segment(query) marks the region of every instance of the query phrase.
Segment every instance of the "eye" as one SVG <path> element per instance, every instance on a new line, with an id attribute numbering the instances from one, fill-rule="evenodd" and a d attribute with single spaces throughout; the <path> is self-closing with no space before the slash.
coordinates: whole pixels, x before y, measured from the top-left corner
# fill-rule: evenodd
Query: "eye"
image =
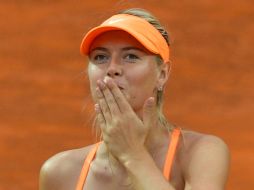
<path id="1" fill-rule="evenodd" d="M 134 62 L 138 60 L 139 58 L 137 55 L 133 54 L 128 54 L 124 56 L 124 59 L 129 62 Z"/>
<path id="2" fill-rule="evenodd" d="M 106 63 L 108 61 L 109 57 L 107 55 L 101 54 L 96 54 L 92 56 L 92 60 L 94 63 L 99 64 Z"/>
<path id="3" fill-rule="evenodd" d="M 107 58 L 105 55 L 99 54 L 95 56 L 94 59 L 95 60 L 97 61 L 104 60 Z"/>

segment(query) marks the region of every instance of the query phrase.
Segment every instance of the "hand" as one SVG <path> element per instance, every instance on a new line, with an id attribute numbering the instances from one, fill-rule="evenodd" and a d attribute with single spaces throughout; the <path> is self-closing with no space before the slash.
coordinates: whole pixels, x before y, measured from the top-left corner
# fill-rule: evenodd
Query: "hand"
<path id="1" fill-rule="evenodd" d="M 111 154 L 115 157 L 123 164 L 130 159 L 137 159 L 141 152 L 146 151 L 144 143 L 150 127 L 156 124 L 157 120 L 157 115 L 154 97 L 151 97 L 146 100 L 143 107 L 143 121 L 137 116 L 121 91 L 111 78 L 107 79 L 106 84 L 100 80 L 97 82 L 98 86 L 96 90 L 98 100 L 98 104 L 95 105 L 95 109 L 97 114 L 98 121 L 102 131 L 104 141 L 107 147 Z"/>

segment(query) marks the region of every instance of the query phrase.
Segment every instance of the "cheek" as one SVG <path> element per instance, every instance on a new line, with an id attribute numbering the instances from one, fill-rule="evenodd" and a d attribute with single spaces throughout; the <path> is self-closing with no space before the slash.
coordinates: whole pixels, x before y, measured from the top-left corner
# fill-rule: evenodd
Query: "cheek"
<path id="1" fill-rule="evenodd" d="M 94 65 L 90 64 L 89 63 L 88 70 L 88 75 L 90 86 L 90 90 L 94 101 L 96 101 L 96 100 L 95 90 L 97 86 L 97 81 L 98 79 L 102 79 L 104 76 L 104 72 Z"/>
<path id="2" fill-rule="evenodd" d="M 155 86 L 156 86 L 157 74 L 155 68 L 147 67 L 143 66 L 145 67 L 141 67 L 134 70 L 128 75 L 128 81 L 130 82 L 130 86 L 135 88 L 136 90 L 137 88 L 140 93 L 148 92 L 152 92 Z"/>
<path id="3" fill-rule="evenodd" d="M 156 88 L 156 84 L 157 74 L 155 69 L 154 68 L 146 67 L 144 68 L 140 68 L 136 69 L 128 74 L 126 77 L 129 84 L 128 84 L 130 88 L 129 94 L 131 99 L 136 106 L 139 106 L 144 103 L 145 100 L 149 97 L 154 95 L 154 89 Z"/>

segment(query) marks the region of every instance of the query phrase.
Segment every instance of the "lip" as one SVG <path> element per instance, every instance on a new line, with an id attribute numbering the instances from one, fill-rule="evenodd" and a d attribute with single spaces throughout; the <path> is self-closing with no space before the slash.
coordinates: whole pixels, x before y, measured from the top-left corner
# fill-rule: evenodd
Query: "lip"
<path id="1" fill-rule="evenodd" d="M 117 85 L 120 90 L 124 90 L 124 85 L 119 81 L 115 81 L 117 80 L 112 79 L 115 84 Z"/>
<path id="2" fill-rule="evenodd" d="M 116 85 L 117 85 L 120 90 L 124 90 L 124 86 L 123 88 L 124 85 L 118 81 L 116 81 L 112 78 L 111 78 Z M 103 81 L 106 83 L 108 77 L 105 77 Z"/>

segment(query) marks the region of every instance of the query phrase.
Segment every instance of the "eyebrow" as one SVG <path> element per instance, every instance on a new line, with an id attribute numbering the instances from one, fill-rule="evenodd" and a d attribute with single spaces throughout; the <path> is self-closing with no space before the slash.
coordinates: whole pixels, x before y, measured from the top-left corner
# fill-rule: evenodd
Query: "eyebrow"
<path id="1" fill-rule="evenodd" d="M 120 50 L 124 51 L 133 50 L 137 50 L 142 52 L 146 52 L 142 49 L 137 47 L 129 46 L 131 47 L 125 47 Z M 90 52 L 92 52 L 96 50 L 105 51 L 105 52 L 109 52 L 110 51 L 106 48 L 102 47 L 96 47 L 90 50 Z"/>
<path id="2" fill-rule="evenodd" d="M 96 50 L 104 51 L 109 52 L 107 48 L 101 47 L 96 47 L 92 49 L 91 48 L 90 53 Z"/>
<path id="3" fill-rule="evenodd" d="M 144 52 L 144 50 L 140 48 L 131 46 L 129 47 L 125 47 L 121 49 L 124 51 L 133 50 L 137 50 L 143 52 Z"/>

